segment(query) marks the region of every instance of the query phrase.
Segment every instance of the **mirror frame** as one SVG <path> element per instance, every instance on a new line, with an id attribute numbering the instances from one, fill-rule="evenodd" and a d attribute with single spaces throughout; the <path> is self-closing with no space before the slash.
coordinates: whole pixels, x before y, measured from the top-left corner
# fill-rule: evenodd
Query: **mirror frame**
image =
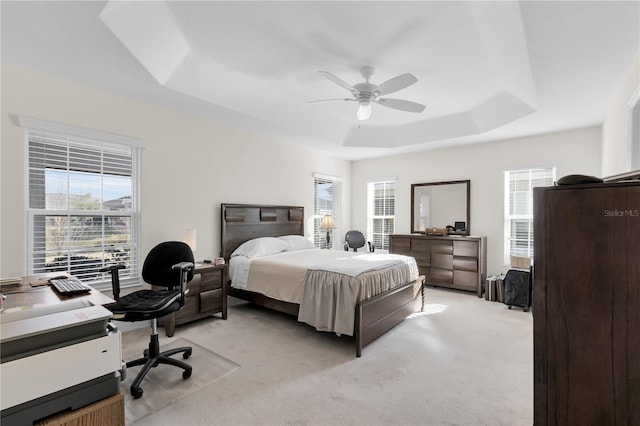
<path id="1" fill-rule="evenodd" d="M 416 234 L 426 234 L 426 231 L 420 231 L 415 229 L 414 204 L 416 188 L 426 186 L 446 185 L 457 184 L 466 184 L 466 233 L 463 235 L 470 235 L 470 180 L 460 180 L 456 181 L 431 182 L 425 183 L 411 184 L 411 233 Z"/>

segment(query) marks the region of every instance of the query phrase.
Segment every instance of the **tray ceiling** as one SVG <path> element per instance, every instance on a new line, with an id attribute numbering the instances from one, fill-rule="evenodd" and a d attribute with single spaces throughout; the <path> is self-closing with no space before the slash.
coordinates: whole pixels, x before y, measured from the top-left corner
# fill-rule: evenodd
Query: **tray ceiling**
<path id="1" fill-rule="evenodd" d="M 2 2 L 2 60 L 54 75 L 111 90 L 165 106 L 242 126 L 284 141 L 326 151 L 338 157 L 354 159 L 600 125 L 615 92 L 640 48 L 640 11 L 638 2 L 437 2 L 258 2 L 184 1 L 162 2 Z M 370 120 L 359 122 L 356 118 L 357 102 L 308 103 L 312 100 L 349 97 L 349 92 L 323 77 L 317 71 L 328 71 L 352 85 L 364 81 L 359 70 L 366 65 L 376 69 L 371 81 L 376 84 L 406 72 L 416 75 L 419 82 L 390 96 L 427 105 L 421 114 L 398 111 L 374 104 Z"/>

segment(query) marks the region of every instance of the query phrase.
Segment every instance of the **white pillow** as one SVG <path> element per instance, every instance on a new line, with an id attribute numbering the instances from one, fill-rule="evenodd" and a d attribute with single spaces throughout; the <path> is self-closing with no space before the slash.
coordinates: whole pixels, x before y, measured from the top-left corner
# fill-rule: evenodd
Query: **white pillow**
<path id="1" fill-rule="evenodd" d="M 231 257 L 240 256 L 244 256 L 250 258 L 265 256 L 279 253 L 285 251 L 290 245 L 286 242 L 273 237 L 260 237 L 248 241 L 242 244 L 232 253 Z"/>
<path id="2" fill-rule="evenodd" d="M 292 251 L 308 249 L 317 248 L 312 241 L 311 241 L 306 237 L 299 235 L 287 235 L 283 236 L 277 237 L 278 239 L 286 242 L 289 246 L 285 251 Z"/>

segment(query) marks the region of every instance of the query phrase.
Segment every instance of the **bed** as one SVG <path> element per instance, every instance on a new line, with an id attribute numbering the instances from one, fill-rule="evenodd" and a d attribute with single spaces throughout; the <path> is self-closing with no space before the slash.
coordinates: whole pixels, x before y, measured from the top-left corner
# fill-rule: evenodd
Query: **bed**
<path id="1" fill-rule="evenodd" d="M 322 331 L 329 331 L 354 336 L 356 356 L 360 357 L 365 346 L 405 319 L 409 314 L 422 310 L 424 303 L 423 277 L 417 275 L 414 258 L 389 254 L 388 267 L 382 264 L 385 256 L 359 254 L 334 250 L 311 249 L 293 253 L 268 253 L 259 259 L 250 259 L 251 274 L 237 272 L 244 267 L 238 267 L 238 260 L 244 258 L 247 246 L 263 255 L 263 244 L 256 247 L 255 243 L 267 241 L 277 246 L 275 239 L 291 241 L 304 235 L 304 207 L 248 204 L 221 204 L 221 255 L 229 264 L 226 288 L 228 295 L 262 306 L 292 315 Z M 324 291 L 337 304 L 332 311 L 338 311 L 336 318 L 327 320 L 322 318 L 326 311 L 314 296 Z M 300 281 L 303 276 L 305 281 L 297 292 L 281 294 L 289 280 Z M 368 291 L 364 286 L 357 285 L 358 290 L 351 293 L 347 289 L 353 287 L 354 279 L 376 282 Z M 343 277 L 342 281 L 349 283 L 336 290 L 331 281 L 338 275 Z M 382 263 L 358 271 L 356 265 L 374 261 Z M 329 259 L 338 256 L 343 261 L 327 271 L 322 265 L 335 265 L 334 261 Z M 353 261 L 346 256 L 372 256 Z M 262 264 L 264 275 L 258 275 L 258 264 Z M 250 282 L 242 282 L 241 277 L 251 276 Z M 345 302 L 342 298 L 344 294 L 350 295 Z M 262 281 L 273 286 L 266 286 Z"/>

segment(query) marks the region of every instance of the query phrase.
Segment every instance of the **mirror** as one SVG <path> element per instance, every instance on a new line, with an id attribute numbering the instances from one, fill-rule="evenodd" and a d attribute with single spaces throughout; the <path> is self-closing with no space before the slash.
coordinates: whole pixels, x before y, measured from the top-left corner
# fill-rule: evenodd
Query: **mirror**
<path id="1" fill-rule="evenodd" d="M 425 233 L 426 228 L 444 228 L 451 225 L 455 228 L 454 235 L 469 235 L 470 223 L 470 180 L 462 180 L 460 181 L 439 182 L 411 184 L 411 219 L 412 233 Z"/>

